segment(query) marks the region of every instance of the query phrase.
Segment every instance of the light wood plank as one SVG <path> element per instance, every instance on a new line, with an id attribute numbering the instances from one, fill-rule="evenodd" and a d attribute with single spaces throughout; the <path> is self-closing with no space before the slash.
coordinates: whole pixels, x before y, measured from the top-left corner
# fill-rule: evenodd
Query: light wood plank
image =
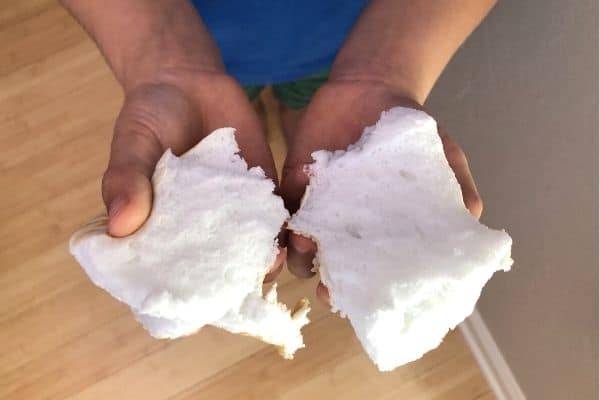
<path id="1" fill-rule="evenodd" d="M 0 30 L 4 29 L 5 26 L 13 26 L 18 24 L 25 19 L 30 18 L 34 15 L 39 13 L 44 9 L 55 2 L 55 0 L 29 0 L 27 1 L 6 1 L 0 2 Z"/>
<path id="2" fill-rule="evenodd" d="M 17 23 L 4 25 L 0 32 L 0 60 L 4 60 L 0 65 L 0 76 L 5 75 L 28 64 L 34 63 L 55 52 L 87 39 L 81 27 L 74 23 L 67 11 L 51 3 L 45 7 L 41 7 L 38 13 L 32 14 Z M 24 47 L 28 51 L 23 51 Z"/>
<path id="3" fill-rule="evenodd" d="M 207 379 L 219 371 L 227 368 L 263 349 L 276 350 L 253 338 L 234 335 L 208 327 L 196 335 L 177 341 L 160 351 L 137 361 L 107 378 L 91 384 L 84 390 L 74 395 L 69 399 L 101 399 L 108 398 L 125 399 L 141 397 L 145 399 L 163 399 L 171 397 L 202 380 Z M 291 305 L 315 286 L 315 282 L 294 280 L 281 288 L 281 300 Z M 317 320 L 329 314 L 324 307 L 314 307 L 310 315 L 311 320 Z M 138 382 L 138 385 L 132 386 L 128 382 Z M 284 361 L 284 364 L 290 364 L 294 361 Z M 276 358 L 281 358 L 277 353 Z"/>

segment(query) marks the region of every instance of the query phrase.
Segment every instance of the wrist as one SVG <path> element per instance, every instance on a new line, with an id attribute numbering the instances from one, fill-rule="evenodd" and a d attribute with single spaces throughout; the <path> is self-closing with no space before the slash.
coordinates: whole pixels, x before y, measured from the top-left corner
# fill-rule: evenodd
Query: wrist
<path id="1" fill-rule="evenodd" d="M 173 66 L 159 66 L 153 70 L 148 69 L 140 73 L 136 74 L 132 72 L 131 78 L 127 78 L 121 82 L 125 95 L 136 91 L 140 88 L 147 87 L 170 87 L 175 89 L 184 94 L 192 100 L 198 98 L 205 98 L 211 95 L 217 96 L 220 90 L 214 89 L 218 85 L 223 85 L 223 82 L 236 81 L 223 71 L 203 69 L 195 67 Z"/>
<path id="2" fill-rule="evenodd" d="M 383 99 L 387 102 L 413 108 L 422 109 L 425 99 L 420 93 L 415 84 L 409 80 L 399 79 L 392 79 L 389 74 L 382 73 L 364 68 L 343 68 L 338 69 L 334 68 L 327 83 L 330 87 L 352 87 L 356 91 L 360 92 L 362 96 Z"/>
<path id="3" fill-rule="evenodd" d="M 116 77 L 126 91 L 141 84 L 159 82 L 185 86 L 189 82 L 199 80 L 208 75 L 222 76 L 226 74 L 225 69 L 218 50 L 210 38 L 195 38 L 199 43 L 190 42 L 189 36 L 180 32 L 163 31 L 157 33 L 153 27 L 142 38 L 132 45 L 130 49 L 115 53 L 113 60 L 108 59 Z M 156 25 L 172 24 L 164 22 Z"/>
<path id="4" fill-rule="evenodd" d="M 119 82 L 127 91 L 141 84 L 151 83 L 157 80 L 166 79 L 171 75 L 199 75 L 203 73 L 224 73 L 224 67 L 217 47 L 210 36 L 199 15 L 188 0 L 170 0 L 158 1 L 136 0 L 107 0 L 100 2 L 81 0 L 62 0 L 63 4 L 81 24 L 97 43 Z"/>
<path id="5" fill-rule="evenodd" d="M 124 49 L 115 53 L 114 60 L 109 60 L 117 78 L 125 90 L 145 83 L 158 81 L 176 84 L 182 80 L 188 81 L 202 78 L 204 76 L 213 74 L 218 76 L 226 74 L 218 49 L 209 37 L 195 37 L 195 42 L 190 38 L 191 34 L 171 30 L 172 22 L 162 22 L 154 21 L 156 26 L 150 29 L 128 49 Z M 164 29 L 156 29 L 163 25 Z"/>
<path id="6" fill-rule="evenodd" d="M 243 91 L 236 80 L 223 72 L 217 72 L 197 70 L 185 70 L 177 68 L 160 69 L 156 73 L 136 81 L 136 85 L 124 86 L 125 98 L 134 97 L 141 93 L 153 93 L 159 97 L 167 94 L 184 100 L 204 122 L 210 120 L 210 110 L 216 104 L 220 104 L 226 99 L 241 97 L 245 99 Z"/>
<path id="7" fill-rule="evenodd" d="M 344 82 L 370 86 L 373 91 L 383 93 L 388 96 L 404 99 L 409 103 L 413 103 L 420 108 L 425 102 L 428 93 L 418 79 L 411 77 L 407 74 L 403 73 L 401 67 L 392 68 L 383 63 L 343 62 L 336 60 L 329 78 L 330 82 Z"/>

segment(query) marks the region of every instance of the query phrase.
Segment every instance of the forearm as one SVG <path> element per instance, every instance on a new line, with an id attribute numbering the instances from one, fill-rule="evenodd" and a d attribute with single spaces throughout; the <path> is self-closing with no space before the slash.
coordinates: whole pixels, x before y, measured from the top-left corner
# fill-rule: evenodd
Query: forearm
<path id="1" fill-rule="evenodd" d="M 487 14 L 494 4 L 495 0 L 374 0 L 365 9 L 337 57 L 332 70 L 331 79 L 348 80 L 371 80 L 385 83 L 396 92 L 417 102 L 423 104 L 435 82 L 454 53 Z"/>
<path id="2" fill-rule="evenodd" d="M 200 18 L 188 0 L 164 0 L 158 1 L 136 0 L 110 0 L 98 1 L 76 0 L 62 0 L 63 4 L 94 39 L 107 60 L 117 78 L 126 90 L 145 82 L 151 82 L 157 79 L 176 80 L 178 75 L 187 75 L 202 72 L 223 72 L 224 68 L 217 48 Z"/>

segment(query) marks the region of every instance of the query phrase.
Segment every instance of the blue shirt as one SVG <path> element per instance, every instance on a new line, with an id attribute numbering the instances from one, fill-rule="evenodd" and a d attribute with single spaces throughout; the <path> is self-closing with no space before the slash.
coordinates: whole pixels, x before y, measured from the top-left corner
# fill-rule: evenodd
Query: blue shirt
<path id="1" fill-rule="evenodd" d="M 195 6 L 219 48 L 228 72 L 243 84 L 265 84 L 289 82 L 330 67 L 338 51 L 367 2 L 367 0 L 240 0 L 192 0 Z"/>

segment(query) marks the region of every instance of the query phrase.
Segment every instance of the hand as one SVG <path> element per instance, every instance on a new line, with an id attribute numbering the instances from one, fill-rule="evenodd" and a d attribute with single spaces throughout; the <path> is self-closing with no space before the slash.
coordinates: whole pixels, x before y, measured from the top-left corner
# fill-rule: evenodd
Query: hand
<path id="1" fill-rule="evenodd" d="M 333 81 L 329 82 L 320 88 L 299 120 L 294 131 L 289 134 L 289 150 L 284 167 L 281 191 L 288 210 L 293 214 L 298 208 L 309 179 L 304 172 L 304 165 L 312 163 L 311 152 L 321 149 L 334 150 L 344 149 L 358 140 L 366 126 L 372 125 L 379 119 L 381 112 L 396 106 L 412 107 L 418 109 L 422 108 L 419 104 L 388 89 L 386 85 L 372 81 Z M 482 210 L 482 202 L 469 169 L 466 157 L 462 150 L 441 128 L 440 134 L 444 147 L 444 151 L 461 187 L 465 205 L 476 218 L 480 217 Z M 314 275 L 312 262 L 316 252 L 316 246 L 310 239 L 290 232 L 288 242 L 288 266 L 291 272 L 300 277 L 310 277 Z M 328 304 L 328 292 L 326 287 L 320 282 L 317 288 L 317 296 Z"/>
<path id="2" fill-rule="evenodd" d="M 109 164 L 102 181 L 102 194 L 109 215 L 108 234 L 117 237 L 127 236 L 137 230 L 144 222 L 150 213 L 153 195 L 151 181 L 156 163 L 167 148 L 171 148 L 175 154 L 180 155 L 192 147 L 213 130 L 225 126 L 236 127 L 236 136 L 242 155 L 249 165 L 262 167 L 268 177 L 277 182 L 275 166 L 259 120 L 242 90 L 232 78 L 220 73 L 206 73 L 192 76 L 177 74 L 175 79 L 142 84 L 126 93 L 124 104 L 115 124 Z M 282 251 L 274 268 L 278 268 L 282 263 L 284 255 Z"/>
<path id="3" fill-rule="evenodd" d="M 157 162 L 167 147 L 179 156 L 215 129 L 230 126 L 236 128 L 236 136 L 242 155 L 250 166 L 261 166 L 269 178 L 277 182 L 273 159 L 263 134 L 261 124 L 239 85 L 227 75 L 217 47 L 198 13 L 189 0 L 156 1 L 134 0 L 107 0 L 100 2 L 80 0 L 60 0 L 96 42 L 125 92 L 124 105 L 116 122 L 109 164 L 102 183 L 103 198 L 109 214 L 108 233 L 117 237 L 129 235 L 142 225 L 150 213 L 152 201 L 151 177 Z M 274 274 L 286 255 L 282 250 L 275 265 Z"/>

